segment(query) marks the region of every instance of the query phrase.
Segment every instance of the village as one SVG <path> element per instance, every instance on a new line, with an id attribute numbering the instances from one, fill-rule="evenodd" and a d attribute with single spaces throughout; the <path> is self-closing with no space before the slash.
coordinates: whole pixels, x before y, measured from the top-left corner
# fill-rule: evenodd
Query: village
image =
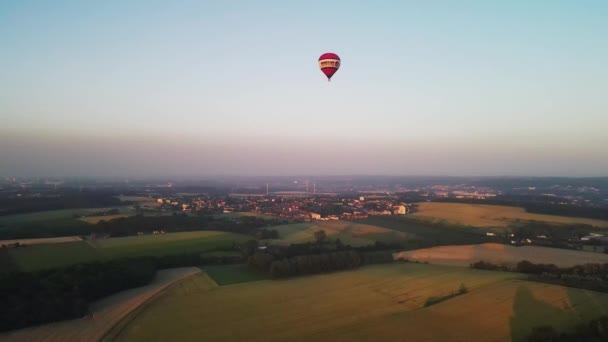
<path id="1" fill-rule="evenodd" d="M 401 201 L 394 195 L 378 195 L 339 197 L 332 195 L 314 195 L 307 196 L 301 193 L 293 193 L 288 195 L 245 195 L 233 194 L 221 196 L 205 195 L 193 197 L 183 196 L 160 197 L 155 199 L 156 210 L 174 210 L 189 213 L 193 212 L 214 214 L 238 212 L 249 212 L 285 218 L 297 221 L 310 221 L 349 220 L 366 218 L 372 215 L 405 215 L 413 211 L 412 205 Z"/>

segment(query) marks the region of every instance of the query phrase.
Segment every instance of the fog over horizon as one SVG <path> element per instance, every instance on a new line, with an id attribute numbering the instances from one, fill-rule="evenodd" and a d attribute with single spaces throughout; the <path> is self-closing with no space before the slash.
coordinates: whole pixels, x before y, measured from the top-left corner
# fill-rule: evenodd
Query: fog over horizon
<path id="1" fill-rule="evenodd" d="M 178 1 L 174 2 L 110 1 L 95 4 L 75 1 L 36 2 L 26 0 L 0 3 L 0 176 L 198 177 L 217 175 L 356 175 L 541 176 L 608 176 L 608 67 L 608 20 L 608 2 L 594 1 L 584 4 L 548 1 L 439 3 L 389 2 L 381 4 L 350 3 L 346 1 L 293 3 L 265 1 L 234 4 L 221 1 Z M 330 51 L 341 55 L 342 65 L 329 84 L 317 67 L 317 56 Z"/>
<path id="2" fill-rule="evenodd" d="M 111 137 L 63 136 L 54 138 L 35 136 L 5 136 L 0 137 L 0 152 L 3 162 L 0 168 L 1 176 L 37 176 L 146 177 L 204 177 L 220 175 L 251 176 L 330 175 L 389 175 L 404 176 L 411 175 L 444 176 L 604 176 L 608 165 L 606 158 L 594 158 L 590 151 L 581 151 L 571 147 L 571 142 L 565 141 L 555 148 L 555 153 L 546 153 L 548 142 L 537 141 L 533 149 L 522 142 L 505 145 L 497 143 L 456 139 L 447 146 L 430 139 L 363 141 L 356 139 L 313 139 L 282 137 L 248 137 L 249 144 L 223 139 L 201 139 L 182 137 L 143 137 L 121 136 Z"/>

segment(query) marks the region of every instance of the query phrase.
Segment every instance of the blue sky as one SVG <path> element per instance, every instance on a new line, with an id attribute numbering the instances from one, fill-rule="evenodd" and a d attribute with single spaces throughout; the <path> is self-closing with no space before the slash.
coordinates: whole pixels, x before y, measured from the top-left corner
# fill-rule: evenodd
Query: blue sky
<path id="1" fill-rule="evenodd" d="M 283 1 L 1 1 L 0 6 L 0 142 L 0 175 L 133 175 L 300 174 L 569 175 L 575 176 L 608 175 L 608 64 L 608 1 L 381 1 L 310 1 L 294 3 Z M 318 55 L 330 51 L 341 55 L 343 65 L 329 84 L 316 66 Z"/>

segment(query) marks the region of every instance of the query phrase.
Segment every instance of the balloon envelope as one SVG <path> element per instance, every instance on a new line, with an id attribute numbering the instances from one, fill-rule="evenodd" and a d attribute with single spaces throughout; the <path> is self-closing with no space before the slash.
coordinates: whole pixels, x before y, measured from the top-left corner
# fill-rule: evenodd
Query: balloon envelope
<path id="1" fill-rule="evenodd" d="M 325 53 L 320 56 L 318 61 L 321 71 L 325 74 L 329 81 L 339 68 L 341 63 L 340 57 L 336 54 L 332 53 Z"/>

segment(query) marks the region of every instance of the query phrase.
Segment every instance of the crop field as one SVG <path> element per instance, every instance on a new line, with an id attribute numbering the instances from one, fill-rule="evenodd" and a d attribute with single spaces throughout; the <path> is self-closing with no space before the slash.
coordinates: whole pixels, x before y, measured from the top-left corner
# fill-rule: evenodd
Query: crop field
<path id="1" fill-rule="evenodd" d="M 329 239 L 334 239 L 339 238 L 343 244 L 355 246 L 363 246 L 375 243 L 375 241 L 390 242 L 405 241 L 411 239 L 414 235 L 377 226 L 350 222 L 346 221 L 322 221 L 318 222 L 301 223 L 276 226 L 271 228 L 278 231 L 281 243 L 299 243 L 315 241 L 314 233 L 319 230 L 324 230 Z"/>
<path id="2" fill-rule="evenodd" d="M 418 211 L 413 214 L 413 216 L 447 221 L 477 227 L 506 227 L 518 220 L 525 221 L 541 221 L 559 224 L 575 224 L 573 223 L 587 224 L 599 227 L 608 227 L 608 221 L 593 219 L 529 213 L 523 208 L 518 207 L 472 204 L 428 202 L 422 202 L 418 204 Z"/>
<path id="3" fill-rule="evenodd" d="M 400 252 L 394 255 L 396 259 L 406 259 L 412 261 L 428 262 L 434 264 L 468 266 L 472 263 L 481 260 L 498 264 L 504 264 L 513 265 L 522 260 L 527 260 L 534 263 L 555 264 L 562 267 L 567 267 L 587 263 L 608 263 L 608 254 L 553 248 L 534 246 L 524 246 L 518 247 L 502 244 L 489 243 L 477 245 L 443 246 Z"/>
<path id="4" fill-rule="evenodd" d="M 63 237 L 43 238 L 22 239 L 4 240 L 0 240 L 0 245 L 7 245 L 17 243 L 24 245 L 50 244 L 55 243 L 61 243 L 68 242 L 81 241 L 82 239 L 78 236 L 67 236 Z"/>
<path id="5" fill-rule="evenodd" d="M 155 199 L 151 197 L 141 196 L 127 196 L 121 195 L 116 197 L 118 198 L 118 199 L 124 202 L 126 201 L 135 202 L 155 202 Z"/>
<path id="6" fill-rule="evenodd" d="M 475 340 L 518 341 L 535 325 L 550 323 L 561 329 L 568 329 L 583 319 L 594 318 L 608 311 L 608 294 L 521 281 L 518 274 L 475 270 L 466 268 L 408 263 L 368 266 L 357 270 L 283 280 L 269 280 L 215 287 L 200 286 L 206 279 L 201 276 L 192 277 L 165 292 L 146 308 L 130 319 L 128 324 L 110 336 L 121 341 L 140 341 L 173 339 L 183 341 L 204 339 L 212 341 L 291 341 L 404 340 L 447 340 L 466 341 Z M 425 308 L 425 300 L 432 296 L 444 296 L 457 290 L 462 283 L 470 290 L 465 294 Z"/>
<path id="7" fill-rule="evenodd" d="M 115 215 L 110 215 L 94 216 L 82 217 L 78 219 L 82 221 L 91 224 L 96 224 L 100 222 L 101 221 L 108 221 L 119 218 L 125 218 L 129 216 L 129 215 L 122 214 L 119 214 Z"/>
<path id="8" fill-rule="evenodd" d="M 151 255 L 161 255 L 204 252 L 230 248 L 234 242 L 240 242 L 248 239 L 249 237 L 239 234 L 215 231 L 197 231 L 193 232 L 167 233 L 169 234 L 136 236 L 98 240 L 93 240 L 29 246 L 20 248 L 12 248 L 8 249 L 10 257 L 20 270 L 28 271 L 63 266 L 71 264 L 96 260 L 106 260 L 124 257 L 133 257 Z"/>
<path id="9" fill-rule="evenodd" d="M 252 212 L 231 212 L 229 213 L 225 213 L 217 214 L 213 215 L 217 218 L 232 218 L 237 219 L 241 217 L 253 217 L 260 218 L 268 220 L 277 219 L 282 219 L 278 216 Z"/>

